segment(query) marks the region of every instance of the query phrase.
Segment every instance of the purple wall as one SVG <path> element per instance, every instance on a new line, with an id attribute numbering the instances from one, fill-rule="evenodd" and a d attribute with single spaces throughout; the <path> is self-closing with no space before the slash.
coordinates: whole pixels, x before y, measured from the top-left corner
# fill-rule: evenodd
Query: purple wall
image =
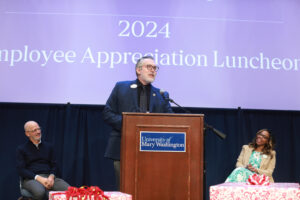
<path id="1" fill-rule="evenodd" d="M 87 104 L 105 104 L 108 97 L 116 81 L 135 79 L 134 64 L 141 55 L 151 54 L 155 57 L 160 68 L 154 85 L 170 92 L 170 97 L 183 106 L 196 107 L 233 108 L 239 107 L 261 109 L 300 110 L 300 74 L 300 2 L 295 0 L 284 1 L 280 0 L 230 0 L 152 1 L 147 4 L 136 1 L 86 0 L 68 1 L 64 0 L 42 1 L 29 0 L 23 1 L 7 0 L 0 2 L 0 102 L 72 103 Z"/>

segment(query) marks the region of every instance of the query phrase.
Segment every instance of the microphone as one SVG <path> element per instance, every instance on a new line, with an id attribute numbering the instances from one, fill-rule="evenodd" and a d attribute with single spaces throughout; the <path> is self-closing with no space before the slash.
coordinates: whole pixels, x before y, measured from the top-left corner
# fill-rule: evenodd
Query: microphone
<path id="1" fill-rule="evenodd" d="M 176 105 L 184 111 L 186 112 L 184 113 L 191 113 L 191 112 L 178 104 L 172 99 L 170 98 L 169 97 L 164 90 L 160 89 L 160 93 L 165 100 L 175 104 Z M 226 135 L 220 131 L 216 129 L 212 126 L 204 122 L 204 131 L 205 129 L 209 129 L 211 130 L 218 136 L 222 139 L 225 139 L 226 137 Z"/>
<path id="2" fill-rule="evenodd" d="M 168 97 L 170 96 L 166 95 L 166 91 L 162 90 L 163 89 L 160 89 L 160 93 L 165 100 L 175 104 L 176 105 L 180 108 L 186 113 L 192 113 L 190 111 L 184 108 L 175 102 L 173 99 L 172 99 Z"/>

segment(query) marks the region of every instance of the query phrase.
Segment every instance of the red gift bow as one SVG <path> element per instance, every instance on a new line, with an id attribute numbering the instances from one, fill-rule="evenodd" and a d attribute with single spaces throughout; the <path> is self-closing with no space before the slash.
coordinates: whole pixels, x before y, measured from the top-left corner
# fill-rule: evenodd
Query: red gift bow
<path id="1" fill-rule="evenodd" d="M 91 200 L 91 197 L 94 196 L 94 200 L 102 200 L 106 199 L 109 200 L 109 197 L 105 195 L 104 194 L 104 193 L 100 188 L 96 186 L 92 186 L 88 187 L 87 186 L 83 186 L 79 188 L 73 187 L 68 187 L 68 189 L 66 192 L 66 196 L 67 200 L 73 199 L 73 197 L 77 197 L 78 200 Z"/>
<path id="2" fill-rule="evenodd" d="M 250 176 L 249 177 L 247 181 L 247 184 L 250 185 L 263 185 L 265 186 L 270 185 L 269 177 L 263 174 L 262 175 L 254 174 Z"/>

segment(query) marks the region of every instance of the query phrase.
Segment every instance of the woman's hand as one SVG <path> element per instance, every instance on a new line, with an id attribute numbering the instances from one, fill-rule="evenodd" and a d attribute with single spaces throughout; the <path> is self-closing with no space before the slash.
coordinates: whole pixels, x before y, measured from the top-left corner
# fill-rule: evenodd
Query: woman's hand
<path id="1" fill-rule="evenodd" d="M 246 168 L 255 173 L 258 173 L 257 169 L 250 164 L 249 163 L 246 167 Z"/>

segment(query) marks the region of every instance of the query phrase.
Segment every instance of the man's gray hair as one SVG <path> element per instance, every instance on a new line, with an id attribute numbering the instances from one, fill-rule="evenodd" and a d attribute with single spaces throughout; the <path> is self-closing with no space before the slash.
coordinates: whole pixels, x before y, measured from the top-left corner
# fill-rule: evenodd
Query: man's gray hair
<path id="1" fill-rule="evenodd" d="M 137 60 L 137 62 L 135 68 L 137 68 L 140 67 L 138 68 L 142 67 L 143 60 L 148 59 L 150 59 L 154 61 L 154 58 L 153 57 L 148 55 L 149 56 L 144 56 Z"/>

